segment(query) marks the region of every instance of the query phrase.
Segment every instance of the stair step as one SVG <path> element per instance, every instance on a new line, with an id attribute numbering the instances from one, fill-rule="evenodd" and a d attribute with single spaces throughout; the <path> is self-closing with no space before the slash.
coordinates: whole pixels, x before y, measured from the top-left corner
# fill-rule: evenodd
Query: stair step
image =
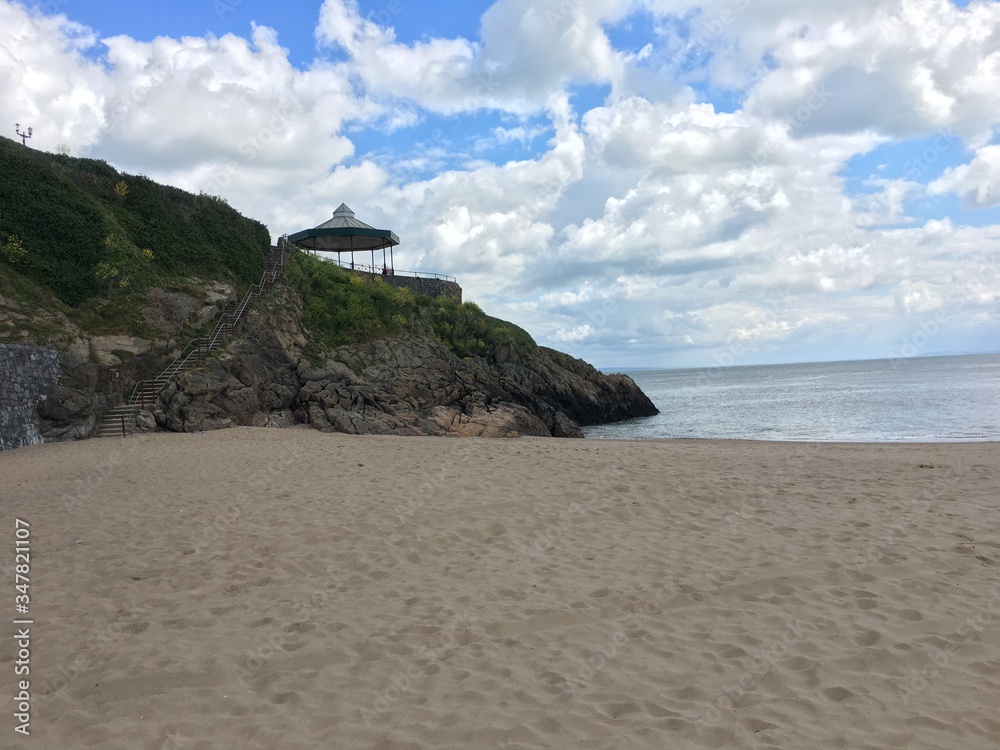
<path id="1" fill-rule="evenodd" d="M 113 407 L 105 412 L 94 433 L 94 437 L 113 437 L 122 435 L 122 419 L 125 419 L 126 434 L 134 431 L 134 414 L 149 401 L 155 402 L 159 394 L 170 381 L 182 372 L 201 366 L 203 358 L 223 345 L 226 339 L 233 335 L 250 305 L 266 294 L 283 274 L 283 254 L 275 251 L 267 256 L 265 274 L 259 283 L 251 287 L 242 299 L 228 303 L 209 336 L 190 342 L 193 348 L 185 358 L 170 365 L 157 375 L 137 384 L 126 405 Z"/>

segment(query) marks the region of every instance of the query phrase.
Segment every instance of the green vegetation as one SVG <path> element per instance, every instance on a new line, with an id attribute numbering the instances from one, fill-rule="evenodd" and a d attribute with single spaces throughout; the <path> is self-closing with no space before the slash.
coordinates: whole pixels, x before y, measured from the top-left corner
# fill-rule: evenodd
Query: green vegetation
<path id="1" fill-rule="evenodd" d="M 119 333 L 156 338 L 142 311 L 151 287 L 182 291 L 199 298 L 204 293 L 189 279 L 226 280 L 241 290 L 260 279 L 270 241 L 265 225 L 240 215 L 221 199 L 162 186 L 144 177 L 121 174 L 103 161 L 42 153 L 0 136 L 0 334 L 0 339 L 33 340 L 39 343 L 68 343 L 78 334 L 58 325 L 67 322 L 84 336 Z M 307 254 L 292 252 L 287 260 L 287 280 L 304 301 L 303 323 L 309 336 L 311 353 L 318 356 L 329 347 L 393 336 L 433 334 L 459 357 L 488 356 L 499 344 L 536 347 L 528 333 L 514 325 L 486 315 L 477 305 L 444 298 L 431 298 L 392 286 L 381 277 L 353 274 Z M 186 323 L 181 337 L 196 333 Z"/>
<path id="2" fill-rule="evenodd" d="M 135 302 L 147 288 L 179 283 L 185 275 L 229 279 L 242 288 L 260 279 L 270 241 L 268 230 L 259 222 L 244 217 L 217 197 L 192 194 L 156 183 L 144 177 L 121 174 L 104 162 L 39 152 L 5 138 L 0 140 L 0 275 L 18 274 L 53 293 L 59 300 L 76 309 L 91 301 L 92 311 L 100 317 L 126 310 L 134 323 Z"/>
<path id="3" fill-rule="evenodd" d="M 286 259 L 286 279 L 302 298 L 304 304 L 302 319 L 313 347 L 319 349 L 389 336 L 431 332 L 457 356 L 486 356 L 499 344 L 512 344 L 534 348 L 535 343 L 527 332 L 513 324 L 488 316 L 474 303 L 445 298 L 431 298 L 391 286 L 380 277 L 355 274 L 305 253 L 293 253 Z"/>

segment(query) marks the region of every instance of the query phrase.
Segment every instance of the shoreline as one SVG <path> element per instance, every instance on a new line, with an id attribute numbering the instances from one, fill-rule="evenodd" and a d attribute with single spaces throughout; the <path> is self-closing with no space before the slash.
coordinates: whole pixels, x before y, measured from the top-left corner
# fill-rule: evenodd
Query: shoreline
<path id="1" fill-rule="evenodd" d="M 743 438 L 693 438 L 689 437 L 679 438 L 636 438 L 594 437 L 585 435 L 585 439 L 590 441 L 629 442 L 680 442 L 684 441 L 699 442 L 740 443 L 738 442 L 792 445 L 796 444 L 837 445 L 932 445 L 1000 443 L 1000 438 L 964 439 L 946 439 L 928 440 L 924 439 L 904 440 L 823 440 L 805 439 L 801 440 L 785 439 Z"/>
<path id="2" fill-rule="evenodd" d="M 993 698 L 1000 692 L 1000 538 L 995 485 L 1000 459 L 991 443 L 808 443 L 771 441 L 499 439 L 478 440 L 329 434 L 304 428 L 246 428 L 38 445 L 0 454 L 1 509 L 11 541 L 16 517 L 31 524 L 31 737 L 20 738 L 10 717 L 0 725 L 4 747 L 193 748 L 223 746 L 301 749 L 332 745 L 362 748 L 576 747 L 589 748 L 939 747 L 994 748 L 1000 739 Z M 4 689 L 16 695 L 10 644 L 0 651 Z"/>

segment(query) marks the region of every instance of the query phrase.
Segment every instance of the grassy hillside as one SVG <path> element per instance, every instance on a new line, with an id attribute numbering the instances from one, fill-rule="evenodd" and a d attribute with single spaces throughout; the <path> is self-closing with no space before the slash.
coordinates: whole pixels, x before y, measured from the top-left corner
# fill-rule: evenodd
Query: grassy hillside
<path id="1" fill-rule="evenodd" d="M 271 238 L 264 224 L 246 218 L 219 199 L 160 185 L 144 177 L 121 174 L 102 161 L 42 153 L 0 136 L 0 277 L 15 278 L 19 275 L 54 294 L 63 303 L 76 308 L 97 297 L 114 308 L 129 308 L 128 302 L 152 286 L 164 286 L 187 275 L 229 279 L 242 286 L 259 279 Z"/>
<path id="2" fill-rule="evenodd" d="M 302 298 L 304 304 L 302 319 L 314 350 L 350 343 L 409 333 L 431 332 L 458 356 L 487 356 L 496 345 L 509 343 L 533 348 L 537 345 L 526 331 L 508 322 L 488 316 L 474 302 L 461 303 L 451 298 L 431 298 L 389 285 L 379 276 L 364 276 L 352 273 L 305 253 L 293 252 L 286 261 L 286 279 Z"/>
<path id="3" fill-rule="evenodd" d="M 270 239 L 265 225 L 242 216 L 218 198 L 190 193 L 118 172 L 104 162 L 42 153 L 0 136 L 0 339 L 69 343 L 77 335 L 124 333 L 156 338 L 141 311 L 151 287 L 185 291 L 197 297 L 199 291 L 187 284 L 188 277 L 230 281 L 242 288 L 260 279 Z M 361 277 L 305 253 L 291 252 L 287 266 L 287 280 L 304 300 L 303 320 L 313 353 L 320 357 L 325 348 L 409 333 L 432 333 L 459 356 L 487 356 L 497 344 L 536 345 L 528 333 L 514 325 L 486 315 L 477 305 L 448 299 L 434 299 L 390 286 L 379 277 Z"/>

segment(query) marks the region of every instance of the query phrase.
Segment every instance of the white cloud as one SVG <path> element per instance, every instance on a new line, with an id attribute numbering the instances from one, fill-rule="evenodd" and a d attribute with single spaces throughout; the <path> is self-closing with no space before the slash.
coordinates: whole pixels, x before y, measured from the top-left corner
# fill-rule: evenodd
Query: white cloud
<path id="1" fill-rule="evenodd" d="M 863 9 L 839 8 L 836 17 L 813 16 L 814 8 L 804 3 L 781 24 L 776 25 L 759 51 L 767 50 L 777 64 L 754 85 L 746 104 L 747 111 L 792 120 L 814 87 L 829 92 L 828 100 L 808 120 L 797 124 L 802 132 L 853 132 L 871 129 L 895 136 L 910 136 L 945 127 L 975 141 L 990 137 L 994 115 L 1000 100 L 1000 54 L 995 35 L 1000 19 L 1000 4 L 975 1 L 962 10 L 947 0 L 906 0 L 899 4 L 873 3 Z"/>
<path id="2" fill-rule="evenodd" d="M 955 192 L 973 209 L 1000 206 L 1000 146 L 989 145 L 998 126 L 1000 5 L 979 0 L 962 10 L 942 0 L 795 0 L 497 0 L 483 16 L 477 37 L 399 42 L 393 30 L 362 17 L 354 0 L 325 0 L 317 22 L 316 36 L 334 56 L 294 66 L 272 30 L 255 26 L 249 35 L 140 41 L 121 36 L 103 40 L 63 17 L 33 16 L 16 3 L 0 0 L 0 117 L 36 127 L 35 145 L 53 151 L 57 143 L 184 188 L 223 194 L 238 210 L 266 221 L 274 235 L 316 225 L 344 200 L 368 223 L 391 228 L 402 238 L 396 265 L 457 275 L 469 298 L 527 328 L 540 341 L 607 364 L 709 363 L 734 348 L 787 360 L 803 350 L 838 356 L 883 356 L 927 315 L 942 315 L 955 330 L 995 320 L 1000 283 L 999 226 L 968 227 L 920 216 L 912 199 Z M 869 182 L 870 196 L 849 194 L 843 172 L 853 157 L 911 136 L 932 137 L 937 128 L 977 150 L 973 159 L 927 184 L 929 167 Z M 498 115 L 480 132 L 469 133 L 463 118 L 442 138 L 401 147 L 426 119 L 485 110 Z M 640 29 L 652 17 L 656 25 L 636 49 L 615 49 L 608 27 L 622 21 Z M 570 103 L 579 84 L 606 84 L 612 93 L 599 106 L 577 111 Z M 498 165 L 485 160 L 494 146 L 524 147 L 525 158 Z M 735 91 L 738 99 L 716 107 L 704 91 Z M 387 145 L 363 154 L 356 144 L 374 135 Z"/>
<path id="3" fill-rule="evenodd" d="M 51 17 L 33 16 L 18 4 L 0 2 L 0 114 L 5 124 L 19 122 L 38 131 L 32 142 L 53 151 L 59 143 L 76 144 L 79 140 L 97 133 L 101 125 L 107 92 L 107 86 L 100 65 L 86 59 L 80 52 L 91 47 L 94 41 L 88 30 L 60 15 Z"/>
<path id="4" fill-rule="evenodd" d="M 621 2 L 573 2 L 570 13 L 566 13 L 567 0 L 498 0 L 483 16 L 479 40 L 435 38 L 411 44 L 397 43 L 394 31 L 362 16 L 356 0 L 324 0 L 316 36 L 324 44 L 341 49 L 349 55 L 351 72 L 372 95 L 416 101 L 427 110 L 448 114 L 491 108 L 518 114 L 533 114 L 545 110 L 553 93 L 572 83 L 612 83 L 622 75 L 625 56 L 612 48 L 601 22 L 620 15 Z"/>
<path id="5" fill-rule="evenodd" d="M 956 193 L 966 202 L 974 206 L 1000 206 L 1000 145 L 991 145 L 980 149 L 970 163 L 947 170 L 941 177 L 930 184 L 927 188 L 931 194 Z"/>

